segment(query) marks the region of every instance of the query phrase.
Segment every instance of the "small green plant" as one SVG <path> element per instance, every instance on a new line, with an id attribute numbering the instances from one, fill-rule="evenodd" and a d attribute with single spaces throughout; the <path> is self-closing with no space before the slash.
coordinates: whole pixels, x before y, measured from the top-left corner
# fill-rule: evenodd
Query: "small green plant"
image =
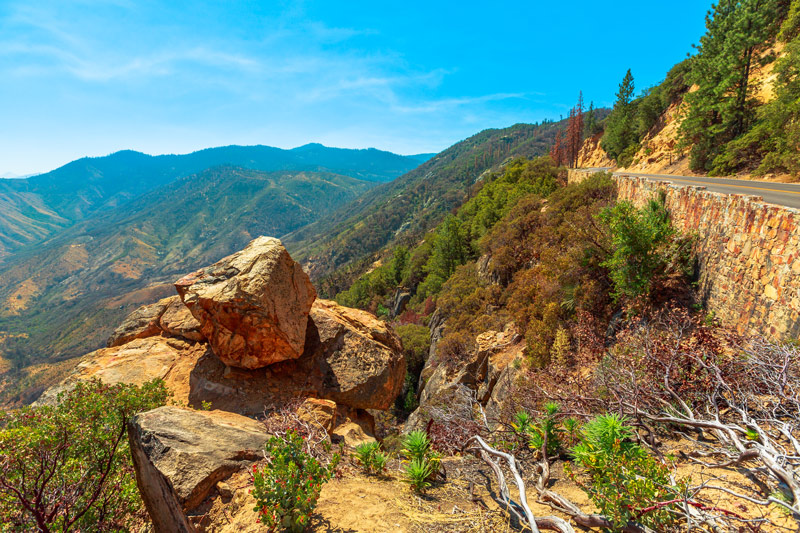
<path id="1" fill-rule="evenodd" d="M 567 447 L 572 447 L 578 443 L 580 438 L 579 434 L 580 424 L 575 418 L 569 417 L 563 420 L 562 422 L 564 437 L 562 440 Z"/>
<path id="2" fill-rule="evenodd" d="M 560 435 L 564 430 L 559 427 L 559 422 L 557 418 L 559 407 L 557 403 L 553 402 L 549 402 L 544 405 L 544 415 L 540 421 L 535 422 L 529 413 L 525 411 L 521 411 L 517 412 L 512 426 L 516 433 L 527 441 L 527 445 L 532 449 L 541 450 L 544 445 L 544 439 L 547 438 L 547 451 L 548 455 L 554 456 L 561 450 L 562 446 Z"/>
<path id="3" fill-rule="evenodd" d="M 413 431 L 405 437 L 403 444 L 403 452 L 410 460 L 406 467 L 406 472 L 407 480 L 416 491 L 422 491 L 430 486 L 430 481 L 439 471 L 441 463 L 441 455 L 432 450 L 430 438 L 425 431 Z"/>
<path id="4" fill-rule="evenodd" d="M 520 410 L 515 415 L 515 422 L 511 424 L 516 432 L 526 434 L 532 423 L 532 418 L 528 412 Z"/>
<path id="5" fill-rule="evenodd" d="M 433 468 L 430 462 L 424 458 L 421 459 L 415 458 L 407 465 L 406 470 L 407 480 L 415 491 L 422 492 L 432 484 L 429 481 L 433 474 Z"/>
<path id="6" fill-rule="evenodd" d="M 409 433 L 404 440 L 404 452 L 412 459 L 424 459 L 430 450 L 430 437 L 423 431 L 416 430 Z"/>
<path id="7" fill-rule="evenodd" d="M 389 458 L 388 456 L 380 451 L 380 444 L 377 442 L 361 443 L 356 447 L 354 457 L 368 473 L 378 473 L 382 472 Z"/>
<path id="8" fill-rule="evenodd" d="M 672 511 L 678 504 L 669 502 L 680 501 L 686 483 L 681 480 L 676 487 L 671 481 L 667 467 L 656 460 L 637 444 L 629 440 L 633 432 L 623 419 L 613 413 L 596 417 L 585 425 L 581 432 L 582 441 L 571 449 L 577 463 L 584 467 L 590 480 L 586 484 L 567 467 L 566 472 L 584 490 L 601 513 L 613 522 L 615 531 L 622 530 L 631 520 L 661 532 L 676 521 Z"/>
<path id="9" fill-rule="evenodd" d="M 202 400 L 204 401 L 201 401 L 201 410 L 206 411 L 208 411 L 212 410 L 212 403 L 209 401 Z"/>
<path id="10" fill-rule="evenodd" d="M 271 437 L 264 448 L 269 456 L 268 463 L 261 468 L 253 467 L 253 486 L 252 493 L 258 505 L 253 509 L 259 513 L 259 520 L 272 530 L 300 532 L 307 527 L 321 490 L 323 484 L 331 478 L 341 457 L 338 453 L 334 454 L 330 463 L 326 466 L 305 451 L 302 438 L 294 431 L 288 431 L 285 437 Z"/>

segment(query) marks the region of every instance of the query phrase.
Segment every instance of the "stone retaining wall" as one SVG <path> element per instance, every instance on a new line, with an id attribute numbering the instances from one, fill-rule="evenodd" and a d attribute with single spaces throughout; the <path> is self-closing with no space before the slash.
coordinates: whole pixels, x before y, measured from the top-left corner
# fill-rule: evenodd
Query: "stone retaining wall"
<path id="1" fill-rule="evenodd" d="M 567 169 L 567 180 L 568 184 L 572 184 L 579 183 L 583 181 L 589 177 L 597 172 L 597 170 L 591 169 Z"/>
<path id="2" fill-rule="evenodd" d="M 703 187 L 675 185 L 639 177 L 619 176 L 617 180 L 619 188 L 618 198 L 641 206 L 662 190 L 666 195 L 666 206 L 672 217 L 673 223 L 681 232 L 698 235 L 697 251 L 699 266 L 699 289 L 704 302 L 722 323 L 735 328 L 739 333 L 758 334 L 775 339 L 787 339 L 800 337 L 800 223 L 800 210 L 765 203 L 757 196 L 731 195 L 709 192 Z"/>

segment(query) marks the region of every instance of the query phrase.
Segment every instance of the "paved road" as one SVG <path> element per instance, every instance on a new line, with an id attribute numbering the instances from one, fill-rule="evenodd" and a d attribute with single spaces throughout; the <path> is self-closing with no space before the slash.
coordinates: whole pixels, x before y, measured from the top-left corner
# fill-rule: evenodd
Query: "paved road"
<path id="1" fill-rule="evenodd" d="M 721 178 L 695 177 L 637 173 L 631 172 L 616 172 L 615 175 L 625 175 L 646 177 L 658 181 L 668 181 L 678 185 L 684 184 L 688 185 L 703 186 L 710 191 L 728 194 L 743 194 L 763 197 L 765 202 L 800 209 L 800 184 L 793 184 Z M 608 170 L 599 168 L 589 170 Z"/>

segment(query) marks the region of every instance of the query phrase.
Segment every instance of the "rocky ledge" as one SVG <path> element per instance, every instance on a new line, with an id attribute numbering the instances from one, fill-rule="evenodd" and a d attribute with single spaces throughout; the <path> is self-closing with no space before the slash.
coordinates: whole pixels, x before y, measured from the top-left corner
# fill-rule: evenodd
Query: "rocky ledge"
<path id="1" fill-rule="evenodd" d="M 373 315 L 317 298 L 309 279 L 276 238 L 259 237 L 241 251 L 177 281 L 177 295 L 137 309 L 116 330 L 105 348 L 89 353 L 60 384 L 47 390 L 36 403 L 51 404 L 78 382 L 98 378 L 107 384 L 122 383 L 142 384 L 155 378 L 163 379 L 177 404 L 190 407 L 163 407 L 136 416 L 129 424 L 129 436 L 139 487 L 157 531 L 195 531 L 186 515 L 218 488 L 218 483 L 256 460 L 268 437 L 264 425 L 250 418 L 289 405 L 300 405 L 298 416 L 314 420 L 335 439 L 353 445 L 373 439 L 374 421 L 367 409 L 388 410 L 403 388 L 406 366 L 401 342 L 391 329 Z M 212 412 L 191 409 L 212 406 Z"/>

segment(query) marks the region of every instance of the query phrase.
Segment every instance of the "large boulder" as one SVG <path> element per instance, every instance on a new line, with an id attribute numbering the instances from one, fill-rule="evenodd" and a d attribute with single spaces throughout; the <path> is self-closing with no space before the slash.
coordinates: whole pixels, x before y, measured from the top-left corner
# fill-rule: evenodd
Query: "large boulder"
<path id="1" fill-rule="evenodd" d="M 385 324 L 369 313 L 340 306 L 333 301 L 317 300 L 311 310 L 304 353 L 300 358 L 271 365 L 263 369 L 231 371 L 216 357 L 207 355 L 199 359 L 191 374 L 189 402 L 195 406 L 206 400 L 216 408 L 247 414 L 257 414 L 285 403 L 288 399 L 312 397 L 332 400 L 338 404 L 360 409 L 389 409 L 402 388 L 405 376 L 406 364 L 400 340 Z"/>
<path id="2" fill-rule="evenodd" d="M 172 406 L 165 406 L 135 416 L 128 423 L 128 434 L 138 487 L 156 532 L 190 532 L 195 530 L 186 517 L 186 513 L 199 506 L 209 495 L 217 483 L 246 468 L 263 456 L 263 448 L 268 439 L 263 424 L 236 414 L 218 411 L 198 411 Z"/>
<path id="3" fill-rule="evenodd" d="M 201 332 L 208 341 L 213 351 L 226 365 L 249 369 L 257 369 L 282 361 L 296 359 L 303 355 L 309 311 L 317 295 L 307 275 L 291 257 L 278 239 L 261 236 L 251 242 L 245 249 L 221 260 L 213 265 L 181 278 L 175 285 L 183 302 L 200 323 Z"/>
<path id="4" fill-rule="evenodd" d="M 120 325 L 115 330 L 106 343 L 109 348 L 123 345 L 133 340 L 161 335 L 165 336 L 182 337 L 189 340 L 196 341 L 204 340 L 200 331 L 200 324 L 191 314 L 189 310 L 181 301 L 179 296 L 175 295 L 161 300 L 155 303 L 142 306 L 126 317 Z"/>
<path id="5" fill-rule="evenodd" d="M 401 341 L 386 324 L 367 312 L 341 306 L 332 301 L 321 300 L 315 303 L 311 313 L 312 322 L 317 334 L 311 331 L 308 339 L 311 358 L 323 376 L 320 390 L 324 392 L 325 397 L 348 406 L 365 409 L 388 409 L 400 392 L 404 384 L 406 364 Z"/>

